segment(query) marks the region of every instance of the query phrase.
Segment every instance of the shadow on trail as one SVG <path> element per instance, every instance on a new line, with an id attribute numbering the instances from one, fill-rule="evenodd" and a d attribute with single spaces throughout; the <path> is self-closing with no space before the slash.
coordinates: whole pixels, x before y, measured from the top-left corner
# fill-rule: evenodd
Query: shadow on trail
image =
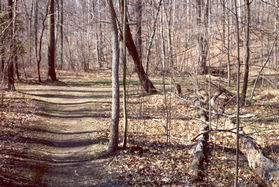
<path id="1" fill-rule="evenodd" d="M 102 152 L 94 155 L 89 158 L 85 159 L 80 155 L 76 157 L 76 161 L 70 160 L 72 158 L 64 158 L 60 161 L 54 160 L 58 158 L 51 158 L 51 160 L 45 160 L 42 156 L 38 154 L 27 157 L 22 153 L 17 155 L 5 154 L 9 158 L 5 160 L 5 164 L 0 169 L 0 186 L 26 186 L 30 187 L 34 186 L 38 187 L 45 186 L 67 186 L 71 187 L 82 186 L 121 186 L 120 181 L 110 178 L 110 174 L 107 174 L 103 167 L 107 163 L 103 160 L 110 159 L 113 155 L 106 154 L 106 152 Z M 108 178 L 103 179 L 106 174 Z M 29 175 L 24 175 L 24 173 L 29 173 Z M 9 172 L 5 171 L 9 170 Z"/>
<path id="2" fill-rule="evenodd" d="M 93 131 L 62 133 L 53 132 L 48 130 L 32 128 L 24 128 L 25 135 L 15 134 L 9 131 L 0 133 L 0 141 L 5 144 L 11 144 L 5 149 L 0 149 L 0 154 L 2 157 L 0 171 L 0 186 L 80 186 L 111 185 L 118 186 L 119 181 L 113 181 L 112 178 L 104 178 L 104 176 L 108 174 L 104 168 L 107 164 L 107 160 L 113 156 L 102 150 L 96 152 L 96 150 L 89 148 L 98 144 L 104 145 L 108 143 L 108 138 L 96 135 L 94 138 L 80 138 L 73 136 L 67 139 L 67 135 L 78 135 L 98 133 L 100 131 Z M 59 136 L 64 134 L 64 140 L 57 140 L 40 136 L 36 138 L 35 132 L 49 134 L 47 133 L 57 134 Z M 65 151 L 55 151 L 56 148 L 61 148 Z M 80 148 L 78 153 L 74 148 Z M 15 150 L 14 144 L 18 148 Z"/>
<path id="3" fill-rule="evenodd" d="M 90 118 L 107 118 L 110 116 L 106 114 L 98 114 L 100 113 L 92 114 L 84 114 L 73 116 L 75 115 L 59 115 L 44 113 L 39 113 L 39 112 L 35 114 L 38 116 L 51 118 L 70 119 L 75 119 Z"/>
<path id="4" fill-rule="evenodd" d="M 111 95 L 92 95 L 94 94 L 90 95 L 80 95 L 80 96 L 68 94 L 69 95 L 63 94 L 37 94 L 27 93 L 23 93 L 31 96 L 32 96 L 48 98 L 65 99 L 100 99 L 111 98 Z"/>
<path id="5" fill-rule="evenodd" d="M 42 89 L 20 89 L 20 91 L 25 93 L 28 92 L 32 92 L 30 93 L 35 92 L 65 92 L 69 93 L 67 92 L 76 93 L 89 93 L 93 94 L 98 93 L 104 93 L 109 94 L 112 92 L 109 90 L 84 90 L 80 89 L 78 90 L 74 89 L 76 90 L 70 89 L 46 89 L 48 90 Z"/>
<path id="6" fill-rule="evenodd" d="M 22 126 L 24 127 L 19 127 L 23 130 L 28 131 L 31 133 L 47 133 L 61 135 L 73 135 L 88 134 L 102 132 L 100 131 L 95 131 L 97 130 L 89 131 L 73 132 L 61 132 L 53 131 L 46 129 L 39 128 L 33 127 L 26 127 Z"/>
<path id="7" fill-rule="evenodd" d="M 93 139 L 89 138 L 85 139 L 86 138 L 80 139 L 78 137 L 72 138 L 65 138 L 65 140 L 58 140 L 42 138 L 34 137 L 30 137 L 15 135 L 14 137 L 12 134 L 8 134 L 7 131 L 5 134 L 1 133 L 0 132 L 1 138 L 0 136 L 0 141 L 8 141 L 14 143 L 34 144 L 39 144 L 39 146 L 46 146 L 60 148 L 69 148 L 80 147 L 89 146 L 95 144 L 103 144 L 108 142 L 108 139 L 105 137 L 98 137 Z M 75 133 L 70 134 L 73 135 L 75 135 Z"/>
<path id="8" fill-rule="evenodd" d="M 13 106 L 10 111 L 16 111 L 20 113 L 29 113 L 39 117 L 27 124 L 22 124 L 14 126 L 8 124 L 3 131 L 0 131 L 0 141 L 8 147 L 7 149 L 0 148 L 0 154 L 5 160 L 0 161 L 0 186 L 78 186 L 118 186 L 118 182 L 111 176 L 115 174 L 107 172 L 107 166 L 112 155 L 107 154 L 105 150 L 108 142 L 108 138 L 106 132 L 95 127 L 93 123 L 95 118 L 108 118 L 110 110 L 110 105 L 111 91 L 103 90 L 89 91 L 86 87 L 84 92 L 81 87 L 78 90 L 65 88 L 65 84 L 59 83 L 49 83 L 50 86 L 58 86 L 53 89 L 53 87 L 46 87 L 39 89 L 33 87 L 18 89 L 20 93 L 33 97 L 36 104 L 29 112 L 27 108 L 17 108 Z"/>
<path id="9" fill-rule="evenodd" d="M 61 103 L 57 102 L 45 101 L 37 99 L 32 99 L 35 101 L 39 103 L 51 104 L 56 105 L 66 106 L 69 105 L 78 105 L 93 104 L 111 104 L 111 102 L 107 101 L 92 101 L 76 102 L 69 102 Z"/>

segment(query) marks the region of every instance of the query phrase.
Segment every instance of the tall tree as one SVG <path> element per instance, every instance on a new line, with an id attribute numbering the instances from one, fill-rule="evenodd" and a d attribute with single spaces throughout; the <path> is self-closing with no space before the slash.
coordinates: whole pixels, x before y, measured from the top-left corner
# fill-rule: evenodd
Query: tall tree
<path id="1" fill-rule="evenodd" d="M 235 177 L 234 186 L 236 187 L 238 186 L 239 162 L 239 132 L 240 120 L 239 116 L 240 108 L 240 46 L 239 21 L 239 17 L 237 5 L 237 0 L 234 0 L 235 16 L 235 21 L 236 33 L 235 31 L 236 37 L 235 35 L 236 41 L 237 59 L 237 86 L 236 84 L 237 89 L 236 100 L 237 104 L 236 113 L 236 129 L 237 133 L 236 138 L 236 156 L 235 173 Z"/>
<path id="2" fill-rule="evenodd" d="M 136 25 L 135 42 L 135 44 L 137 48 L 139 56 L 139 57 L 142 61 L 142 0 L 136 0 L 135 10 L 136 16 L 135 15 Z"/>
<path id="3" fill-rule="evenodd" d="M 126 68 L 127 70 L 126 61 L 126 44 L 125 46 L 126 40 L 126 29 L 127 5 L 127 0 L 121 0 L 121 5 L 124 11 L 123 12 L 122 18 L 123 32 L 123 37 L 122 54 L 123 72 L 123 109 L 124 125 L 123 144 L 123 148 L 125 149 L 127 145 L 127 138 L 128 128 L 127 109 L 127 96 L 126 91 L 127 93 L 126 84 Z M 141 47 L 141 46 L 142 45 L 138 46 Z"/>
<path id="4" fill-rule="evenodd" d="M 0 52 L 1 66 L 0 73 L 1 71 L 1 76 L 0 80 L 2 80 L 4 77 L 5 59 L 5 43 L 4 39 L 5 39 L 4 33 L 0 35 L 0 43 L 1 41 Z M 0 28 L 2 31 L 4 27 L 3 28 L 4 18 L 3 20 L 1 15 L 0 22 L 1 25 Z M 0 0 L 0 12 L 4 11 L 2 9 L 2 1 Z"/>
<path id="5" fill-rule="evenodd" d="M 39 82 L 43 82 L 41 81 L 40 66 L 42 58 L 42 46 L 44 33 L 46 26 L 45 22 L 46 22 L 48 15 L 48 11 L 49 1 L 46 8 L 46 12 L 42 22 L 42 29 L 39 40 L 38 42 L 38 28 L 36 23 L 38 23 L 38 4 L 36 0 L 35 7 L 35 18 L 34 22 L 35 22 L 34 28 L 35 32 L 35 39 L 36 45 L 35 43 L 36 50 L 35 48 L 36 54 L 37 68 L 38 78 Z M 38 45 L 39 43 L 39 47 Z"/>
<path id="6" fill-rule="evenodd" d="M 63 0 L 61 0 L 60 3 L 61 4 L 60 9 L 60 45 L 61 49 L 60 58 L 60 69 L 63 69 L 64 59 L 64 33 L 63 29 L 64 19 L 64 7 Z"/>
<path id="7" fill-rule="evenodd" d="M 244 106 L 245 102 L 246 96 L 248 84 L 249 70 L 249 63 L 250 53 L 249 49 L 250 31 L 250 4 L 249 0 L 245 0 L 245 18 L 244 39 L 243 49 L 244 55 L 243 54 L 244 70 L 244 78 L 242 87 L 241 100 L 240 102 L 242 106 L 243 104 Z"/>
<path id="8" fill-rule="evenodd" d="M 279 12 L 279 0 L 275 0 L 275 5 L 277 9 L 275 12 L 275 19 L 274 17 L 275 21 L 274 28 L 274 32 L 277 33 L 278 31 L 278 27 L 279 15 L 278 10 Z M 278 67 L 277 60 L 278 47 L 278 43 L 276 39 L 274 49 L 274 57 L 273 61 L 275 62 L 273 62 L 275 67 L 277 68 Z"/>
<path id="9" fill-rule="evenodd" d="M 119 133 L 118 135 L 119 129 L 119 112 L 120 108 L 119 93 L 119 47 L 118 34 L 118 30 L 116 20 L 116 16 L 112 0 L 107 0 L 109 7 L 112 35 L 112 52 L 113 56 L 112 61 L 112 115 L 110 129 L 110 135 L 108 148 L 108 152 L 113 152 L 117 150 L 118 148 L 118 143 Z"/>
<path id="10" fill-rule="evenodd" d="M 145 67 L 146 71 L 146 74 L 148 74 L 149 66 L 149 62 L 151 51 L 152 44 L 153 42 L 153 38 L 154 38 L 157 26 L 156 23 L 157 25 L 158 15 L 159 17 L 160 9 L 162 4 L 162 0 L 160 0 L 158 4 L 158 6 L 155 18 L 153 25 L 152 32 L 150 37 L 148 41 L 147 52 L 146 59 L 146 63 Z"/>
<path id="11" fill-rule="evenodd" d="M 8 4 L 9 8 L 8 7 L 9 15 L 10 24 L 9 29 L 9 37 L 10 47 L 9 49 L 10 51 L 8 63 L 8 90 L 13 91 L 15 90 L 14 81 L 14 64 L 16 52 L 15 43 L 15 17 L 16 19 L 15 9 L 17 1 L 14 2 L 13 0 L 8 0 Z"/>
<path id="12" fill-rule="evenodd" d="M 157 93 L 157 91 L 153 84 L 148 77 L 148 76 L 145 72 L 142 64 L 142 60 L 139 56 L 137 49 L 132 36 L 129 24 L 126 24 L 126 38 L 127 36 L 126 44 L 129 54 L 131 55 L 135 65 L 135 69 L 137 73 L 142 87 L 145 91 L 145 92 L 149 94 L 153 94 Z M 121 10 L 121 14 L 123 15 L 123 7 Z M 125 21 L 128 22 L 128 19 Z M 123 39 L 123 35 L 121 38 Z M 115 18 L 116 20 L 116 17 Z"/>
<path id="13" fill-rule="evenodd" d="M 206 60 L 207 60 L 208 48 L 208 12 L 209 0 L 206 0 L 205 2 L 201 0 L 196 0 L 197 12 L 197 20 L 198 34 L 197 38 L 198 42 L 197 48 L 198 56 L 198 73 L 201 74 L 205 74 L 207 73 Z"/>
<path id="14" fill-rule="evenodd" d="M 57 81 L 57 79 L 55 69 L 55 53 L 56 49 L 55 38 L 55 0 L 49 0 L 49 13 L 48 28 L 49 26 L 48 33 L 48 78 L 49 76 L 52 81 Z"/>

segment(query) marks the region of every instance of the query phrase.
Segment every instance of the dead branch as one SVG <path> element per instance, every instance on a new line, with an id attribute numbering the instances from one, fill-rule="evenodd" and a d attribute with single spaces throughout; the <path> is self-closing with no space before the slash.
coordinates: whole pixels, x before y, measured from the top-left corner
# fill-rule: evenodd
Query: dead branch
<path id="1" fill-rule="evenodd" d="M 240 149 L 242 152 L 246 157 L 248 161 L 249 167 L 264 181 L 267 186 L 278 186 L 279 184 L 279 169 L 273 161 L 263 155 L 262 151 L 259 146 L 255 143 L 251 137 L 244 136 L 240 136 Z"/>

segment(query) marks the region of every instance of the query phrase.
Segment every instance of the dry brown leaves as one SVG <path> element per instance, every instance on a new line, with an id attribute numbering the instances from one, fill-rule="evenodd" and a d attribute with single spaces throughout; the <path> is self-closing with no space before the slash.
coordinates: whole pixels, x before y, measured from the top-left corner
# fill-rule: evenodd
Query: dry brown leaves
<path id="1" fill-rule="evenodd" d="M 126 181 L 131 185 L 161 185 L 165 184 L 180 185 L 188 185 L 191 178 L 192 170 L 193 146 L 195 142 L 191 142 L 192 138 L 197 135 L 200 122 L 198 119 L 198 110 L 187 102 L 179 99 L 173 94 L 167 93 L 167 108 L 163 95 L 156 95 L 128 100 L 134 104 L 129 105 L 129 115 L 132 119 L 129 122 L 129 138 L 130 146 L 137 145 L 143 147 L 147 151 L 142 154 L 132 153 L 128 151 L 120 152 L 113 160 L 110 165 L 112 170 L 119 173 L 119 179 Z M 235 163 L 235 139 L 231 132 L 217 133 L 212 132 L 210 142 L 210 154 L 205 175 L 206 185 L 223 186 L 232 186 L 234 181 Z M 246 158 L 241 155 L 240 168 L 240 184 L 245 185 L 257 185 L 262 184 L 248 167 Z M 212 120 L 213 125 L 212 128 L 223 129 L 231 128 L 233 124 L 227 119 L 220 117 Z M 171 138 L 168 145 L 165 126 L 166 122 L 166 107 L 169 111 L 170 120 L 169 122 Z M 253 108 L 249 111 L 245 109 L 241 112 L 246 113 L 251 112 L 255 114 L 259 112 L 257 108 Z M 235 106 L 228 106 L 228 112 L 232 112 Z"/>
<path id="2" fill-rule="evenodd" d="M 20 155 L 24 153 L 24 150 L 28 147 L 24 141 L 25 132 L 24 128 L 31 124 L 34 119 L 33 113 L 36 108 L 30 100 L 27 100 L 22 94 L 15 92 L 6 92 L 2 91 L 1 95 L 0 114 L 1 123 L 0 124 L 0 140 L 1 138 L 0 145 L 0 168 L 1 177 L 0 182 L 3 180 L 9 180 L 9 178 L 17 176 L 14 172 L 20 172 L 16 164 L 16 155 Z"/>

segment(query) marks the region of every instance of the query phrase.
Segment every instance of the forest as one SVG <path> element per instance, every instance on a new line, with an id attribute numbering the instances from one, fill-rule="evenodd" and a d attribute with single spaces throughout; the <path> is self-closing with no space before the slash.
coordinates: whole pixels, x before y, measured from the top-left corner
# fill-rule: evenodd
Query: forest
<path id="1" fill-rule="evenodd" d="M 65 0 L 0 0 L 0 182 L 0 186 L 184 186 L 279 186 L 279 51 L 278 46 L 279 24 L 279 0 Z"/>

